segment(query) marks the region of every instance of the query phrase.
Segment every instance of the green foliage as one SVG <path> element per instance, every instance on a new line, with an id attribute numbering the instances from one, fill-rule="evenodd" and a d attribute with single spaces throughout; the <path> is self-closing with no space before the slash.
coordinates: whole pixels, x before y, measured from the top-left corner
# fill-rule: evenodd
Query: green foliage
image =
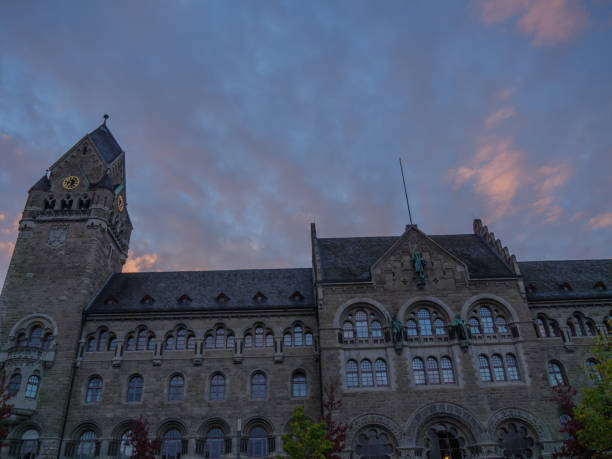
<path id="1" fill-rule="evenodd" d="M 289 433 L 282 436 L 283 448 L 286 454 L 292 459 L 325 459 L 327 453 L 332 452 L 334 444 L 330 440 L 326 439 L 327 431 L 327 425 L 324 421 L 315 423 L 306 417 L 303 406 L 297 406 L 294 412 L 290 424 L 290 429 Z"/>
<path id="2" fill-rule="evenodd" d="M 599 336 L 592 351 L 598 362 L 592 369 L 588 369 L 591 386 L 581 390 L 582 397 L 574 409 L 574 418 L 583 424 L 583 428 L 577 432 L 578 437 L 583 444 L 595 451 L 593 458 L 612 457 L 612 335 Z"/>

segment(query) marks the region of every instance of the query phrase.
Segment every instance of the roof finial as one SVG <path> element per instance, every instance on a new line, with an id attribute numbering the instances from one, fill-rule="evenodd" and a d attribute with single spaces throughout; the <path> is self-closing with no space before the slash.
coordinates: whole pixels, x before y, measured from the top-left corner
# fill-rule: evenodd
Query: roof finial
<path id="1" fill-rule="evenodd" d="M 106 126 L 106 122 L 109 117 L 109 115 L 108 114 L 104 114 L 103 116 L 104 120 L 103 125 Z"/>

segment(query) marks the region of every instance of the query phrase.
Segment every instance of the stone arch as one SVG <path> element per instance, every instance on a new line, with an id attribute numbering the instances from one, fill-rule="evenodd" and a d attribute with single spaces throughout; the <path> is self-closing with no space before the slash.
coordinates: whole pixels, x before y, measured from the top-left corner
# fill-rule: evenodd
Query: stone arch
<path id="1" fill-rule="evenodd" d="M 71 432 L 71 438 L 75 440 L 79 439 L 80 435 L 86 431 L 89 430 L 93 431 L 98 439 L 102 437 L 102 430 L 95 421 L 91 420 L 83 420 L 74 427 Z"/>
<path id="2" fill-rule="evenodd" d="M 206 419 L 200 426 L 197 431 L 200 436 L 205 437 L 207 433 L 211 428 L 216 427 L 220 427 L 223 431 L 226 436 L 232 434 L 232 430 L 230 425 L 223 419 L 218 417 L 212 417 Z"/>
<path id="3" fill-rule="evenodd" d="M 404 431 L 410 446 L 416 445 L 418 432 L 427 422 L 434 418 L 449 418 L 466 427 L 474 438 L 477 443 L 488 442 L 490 438 L 488 431 L 476 417 L 468 410 L 456 404 L 445 402 L 439 402 L 426 405 L 414 411 L 406 422 Z"/>
<path id="4" fill-rule="evenodd" d="M 368 426 L 379 426 L 383 427 L 391 433 L 395 438 L 396 443 L 399 447 L 402 436 L 402 431 L 401 426 L 391 419 L 383 415 L 377 414 L 367 414 L 355 418 L 351 424 L 351 427 L 347 434 L 347 445 L 352 445 L 355 440 L 355 436 L 364 428 Z"/>
<path id="5" fill-rule="evenodd" d="M 437 298 L 432 296 L 420 296 L 412 298 L 407 301 L 401 306 L 397 318 L 404 324 L 406 317 L 405 319 L 406 312 L 416 304 L 421 302 L 425 303 L 427 302 L 432 303 L 440 307 L 447 314 L 449 322 L 452 322 L 454 319 L 454 314 L 448 305 L 443 302 Z"/>
<path id="6" fill-rule="evenodd" d="M 496 302 L 500 304 L 507 309 L 512 318 L 512 322 L 520 322 L 514 307 L 510 303 L 504 299 L 494 294 L 490 293 L 484 293 L 475 295 L 466 300 L 461 309 L 461 316 L 464 320 L 468 320 L 468 313 L 471 307 L 477 302 L 484 300 L 490 300 Z"/>
<path id="7" fill-rule="evenodd" d="M 256 415 L 246 420 L 241 430 L 247 435 L 256 425 L 260 425 L 264 426 L 268 433 L 268 434 L 272 434 L 276 432 L 273 423 L 267 418 L 263 416 L 258 416 Z"/>
<path id="8" fill-rule="evenodd" d="M 16 336 L 17 331 L 21 329 L 26 327 L 28 323 L 37 320 L 37 319 L 48 323 L 53 332 L 53 336 L 56 337 L 58 333 L 58 328 L 56 323 L 50 315 L 42 313 L 34 313 L 26 316 L 19 320 L 12 328 L 9 335 L 9 340 L 14 340 Z"/>
<path id="9" fill-rule="evenodd" d="M 543 422 L 533 414 L 525 410 L 518 408 L 505 408 L 496 411 L 490 415 L 487 424 L 487 430 L 493 439 L 496 430 L 501 423 L 507 420 L 516 419 L 524 422 L 531 427 L 537 434 L 540 441 L 550 441 L 551 437 L 550 433 Z"/>
<path id="10" fill-rule="evenodd" d="M 189 433 L 184 423 L 176 418 L 165 418 L 159 425 L 157 432 L 157 438 L 163 438 L 166 431 L 170 429 L 175 428 L 181 433 L 181 436 L 185 436 Z"/>
<path id="11" fill-rule="evenodd" d="M 377 309 L 383 318 L 391 319 L 391 316 L 386 308 L 379 302 L 370 298 L 354 298 L 342 304 L 336 311 L 334 315 L 333 322 L 333 327 L 337 328 L 341 328 L 340 321 L 341 317 L 342 317 L 347 309 L 354 305 L 359 304 L 365 304 Z"/>
<path id="12" fill-rule="evenodd" d="M 38 431 L 40 437 L 42 437 L 42 428 L 39 423 L 32 420 L 28 420 L 16 426 L 9 435 L 9 439 L 19 440 L 25 431 L 32 429 Z"/>
<path id="13" fill-rule="evenodd" d="M 111 433 L 111 437 L 115 439 L 119 439 L 120 440 L 124 432 L 129 429 L 133 428 L 137 421 L 136 419 L 125 419 L 118 423 L 113 429 Z"/>

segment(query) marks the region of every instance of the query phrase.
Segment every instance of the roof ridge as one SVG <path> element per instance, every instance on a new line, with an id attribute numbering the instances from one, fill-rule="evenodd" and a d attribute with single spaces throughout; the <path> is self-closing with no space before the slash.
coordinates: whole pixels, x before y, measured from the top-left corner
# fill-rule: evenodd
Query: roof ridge
<path id="1" fill-rule="evenodd" d="M 289 271 L 306 270 L 311 271 L 311 268 L 307 267 L 296 267 L 292 268 L 252 268 L 230 269 L 208 270 L 186 270 L 164 271 L 151 271 L 129 272 L 123 272 L 117 274 L 124 275 L 133 275 L 156 274 L 167 274 L 190 273 L 219 273 L 242 272 L 247 272 L 278 271 Z"/>

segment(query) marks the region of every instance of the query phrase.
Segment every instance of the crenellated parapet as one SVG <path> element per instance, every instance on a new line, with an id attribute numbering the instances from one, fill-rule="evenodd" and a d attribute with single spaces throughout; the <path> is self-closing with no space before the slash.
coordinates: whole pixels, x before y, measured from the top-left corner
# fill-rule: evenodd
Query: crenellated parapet
<path id="1" fill-rule="evenodd" d="M 473 224 L 473 228 L 474 234 L 478 236 L 497 254 L 516 275 L 521 275 L 516 256 L 510 252 L 507 246 L 503 246 L 499 238 L 496 239 L 494 233 L 489 231 L 487 226 L 483 224 L 480 219 L 474 219 Z"/>

